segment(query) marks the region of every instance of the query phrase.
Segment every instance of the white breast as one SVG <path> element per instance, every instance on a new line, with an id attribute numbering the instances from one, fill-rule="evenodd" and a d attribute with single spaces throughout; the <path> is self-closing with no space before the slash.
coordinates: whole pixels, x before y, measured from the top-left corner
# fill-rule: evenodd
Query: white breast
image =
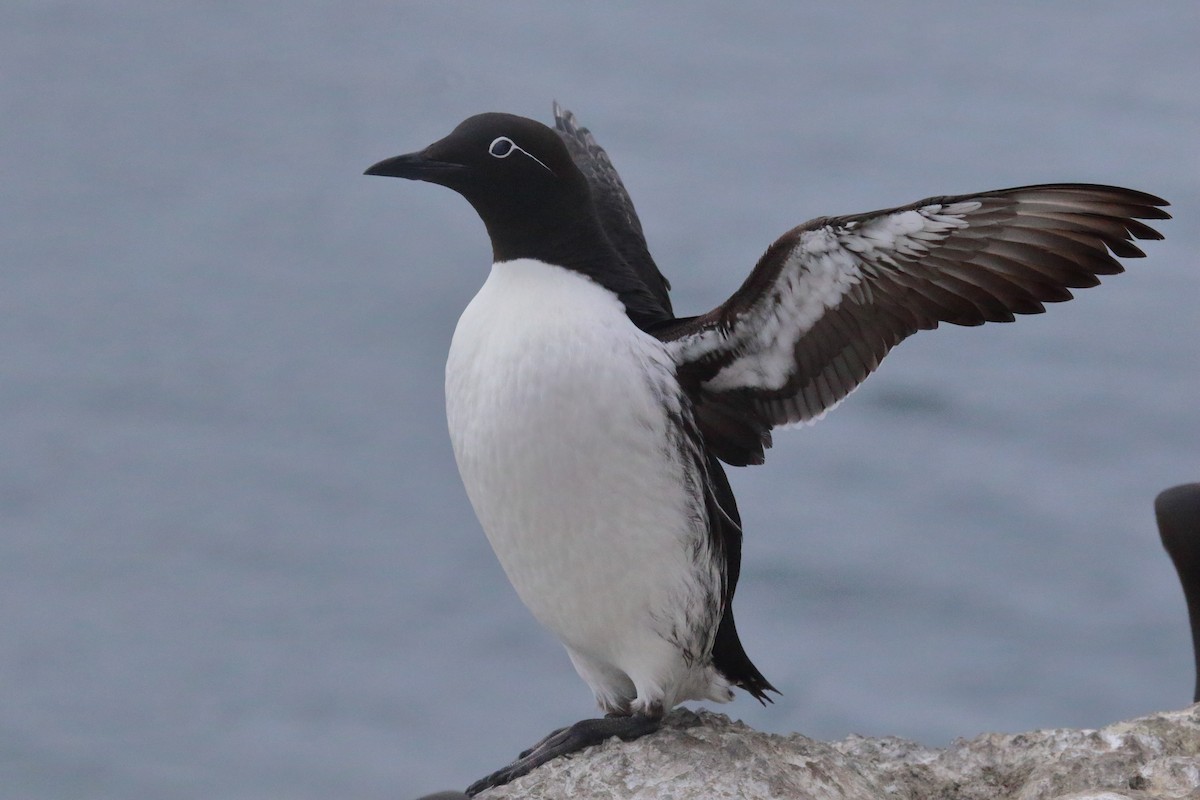
<path id="1" fill-rule="evenodd" d="M 676 426 L 681 404 L 672 362 L 660 342 L 633 326 L 615 295 L 582 275 L 530 259 L 495 264 L 487 281 L 460 318 L 450 350 L 446 380 L 448 423 L 457 461 L 469 498 L 509 579 L 534 616 L 561 639 L 604 705 L 606 695 L 625 695 L 624 703 L 657 687 L 670 705 L 682 687 L 657 685 L 685 682 L 680 647 L 703 648 L 703 642 L 680 642 L 681 632 L 713 603 L 719 579 L 707 549 L 706 519 L 694 510 L 702 485 L 692 464 L 680 454 Z"/>

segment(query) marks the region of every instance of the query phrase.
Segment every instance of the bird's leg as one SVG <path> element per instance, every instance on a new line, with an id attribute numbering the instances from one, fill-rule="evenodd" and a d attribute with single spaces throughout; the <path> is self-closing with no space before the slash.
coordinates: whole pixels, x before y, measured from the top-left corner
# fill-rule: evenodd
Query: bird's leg
<path id="1" fill-rule="evenodd" d="M 545 763 L 561 756 L 568 755 L 616 736 L 624 741 L 631 741 L 656 731 L 661 725 L 663 712 L 656 709 L 657 713 L 645 713 L 583 720 L 572 725 L 555 731 L 524 752 L 511 764 L 477 781 L 467 788 L 466 794 L 472 797 L 486 789 L 503 785 L 530 772 Z"/>
<path id="2" fill-rule="evenodd" d="M 549 734 L 527 749 L 522 751 L 518 756 L 518 760 L 527 757 L 545 743 L 567 730 L 571 726 L 565 726 L 554 730 Z M 627 711 L 622 713 L 615 712 L 611 712 L 605 715 L 606 718 L 627 717 L 631 713 Z"/>

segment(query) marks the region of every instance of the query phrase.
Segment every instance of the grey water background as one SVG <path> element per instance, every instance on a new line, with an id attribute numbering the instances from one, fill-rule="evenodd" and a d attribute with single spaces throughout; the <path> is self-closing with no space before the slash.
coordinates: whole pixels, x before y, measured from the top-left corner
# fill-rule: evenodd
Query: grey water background
<path id="1" fill-rule="evenodd" d="M 933 195 L 1058 180 L 1125 184 L 1168 197 L 1176 217 L 1127 273 L 1018 324 L 925 333 L 903 344 L 861 390 L 817 426 L 778 433 L 766 467 L 732 471 L 747 530 L 737 618 L 749 654 L 784 694 L 768 709 L 743 696 L 722 710 L 762 729 L 821 737 L 898 734 L 935 745 L 989 731 L 1095 725 L 1188 702 L 1192 680 L 1183 598 L 1153 528 L 1152 497 L 1165 486 L 1200 479 L 1199 365 L 1200 9 L 1194 2 L 942 4 L 610 4 L 16 2 L 0 6 L 0 797 L 10 798 L 394 798 L 465 785 L 554 727 L 593 713 L 591 697 L 557 644 L 525 613 L 493 559 L 461 489 L 444 429 L 441 365 L 457 315 L 484 279 L 490 258 L 484 229 L 462 199 L 440 188 L 360 176 L 373 161 L 424 146 L 476 111 L 504 110 L 548 120 L 552 98 L 576 110 L 621 168 L 681 313 L 698 313 L 725 299 L 776 235 L 812 216 L 869 210 Z"/>

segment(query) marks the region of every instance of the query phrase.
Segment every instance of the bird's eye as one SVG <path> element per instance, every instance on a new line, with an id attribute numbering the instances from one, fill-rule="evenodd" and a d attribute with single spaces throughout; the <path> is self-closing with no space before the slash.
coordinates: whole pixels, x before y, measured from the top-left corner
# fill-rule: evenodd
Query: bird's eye
<path id="1" fill-rule="evenodd" d="M 489 154 L 496 158 L 506 158 L 511 154 L 516 147 L 513 141 L 506 137 L 502 136 L 495 139 L 490 145 L 488 149 Z"/>

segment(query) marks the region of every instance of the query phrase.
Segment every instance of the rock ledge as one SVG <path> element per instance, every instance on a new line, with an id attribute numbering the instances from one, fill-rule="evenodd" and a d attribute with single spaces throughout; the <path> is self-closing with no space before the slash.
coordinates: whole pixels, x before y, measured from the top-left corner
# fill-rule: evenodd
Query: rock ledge
<path id="1" fill-rule="evenodd" d="M 717 713 L 679 709 L 673 712 L 660 732 L 629 744 L 612 740 L 572 758 L 554 761 L 513 783 L 481 794 L 481 800 L 519 799 L 630 800 L 738 799 L 873 800 L 883 797 L 970 800 L 1112 800 L 1154 798 L 1200 798 L 1200 704 L 1182 710 L 1158 713 L 1094 730 L 1055 729 L 1016 734 L 987 734 L 937 749 L 898 738 L 871 739 L 854 736 L 830 744 L 801 736 L 760 733 Z"/>

